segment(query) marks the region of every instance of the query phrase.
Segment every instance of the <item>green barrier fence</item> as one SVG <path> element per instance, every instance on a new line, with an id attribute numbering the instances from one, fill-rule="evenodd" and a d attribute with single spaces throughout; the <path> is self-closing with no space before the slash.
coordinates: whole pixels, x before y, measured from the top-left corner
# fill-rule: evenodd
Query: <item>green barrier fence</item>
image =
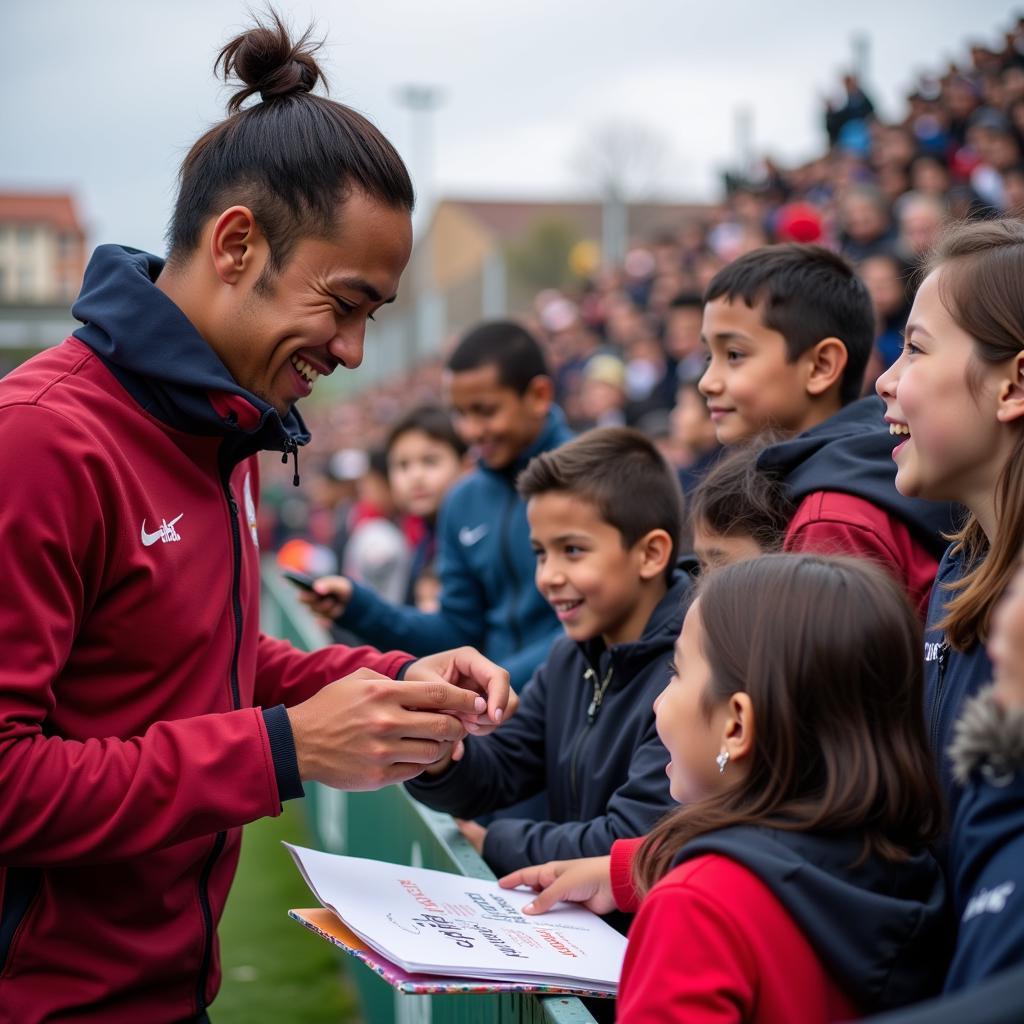
<path id="1" fill-rule="evenodd" d="M 399 786 L 372 793 L 346 793 L 315 784 L 306 784 L 306 802 L 314 845 L 326 851 L 460 873 L 477 878 L 494 878 L 493 873 L 456 828 L 450 816 L 433 811 L 417 803 Z M 488 995 L 411 996 L 398 993 L 369 970 L 353 961 L 347 972 L 359 991 L 366 1024 L 594 1024 L 594 1019 L 579 999 L 558 996 Z M 263 571 L 263 630 L 288 640 L 303 650 L 314 650 L 327 642 L 327 636 L 295 598 L 290 585 L 281 579 L 275 566 L 268 562 Z"/>

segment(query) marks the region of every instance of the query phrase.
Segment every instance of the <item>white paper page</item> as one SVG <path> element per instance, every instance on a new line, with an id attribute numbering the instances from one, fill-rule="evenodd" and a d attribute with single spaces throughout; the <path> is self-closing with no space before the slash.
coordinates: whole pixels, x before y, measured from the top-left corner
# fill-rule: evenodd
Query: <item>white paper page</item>
<path id="1" fill-rule="evenodd" d="M 370 946 L 407 971 L 538 982 L 555 979 L 587 981 L 601 987 L 618 984 L 627 939 L 585 908 L 566 905 L 539 917 L 524 917 L 519 911 L 534 898 L 531 892 L 501 889 L 497 883 L 454 874 L 320 852 L 287 844 L 302 874 L 321 903 L 333 911 Z"/>

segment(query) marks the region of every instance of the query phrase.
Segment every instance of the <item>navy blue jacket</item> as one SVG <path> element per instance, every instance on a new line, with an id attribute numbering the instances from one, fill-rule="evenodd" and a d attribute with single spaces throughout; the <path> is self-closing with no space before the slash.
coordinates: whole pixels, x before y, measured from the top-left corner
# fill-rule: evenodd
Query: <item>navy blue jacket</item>
<path id="1" fill-rule="evenodd" d="M 957 782 L 963 787 L 951 833 L 949 852 L 954 908 L 959 924 L 954 958 L 946 980 L 946 992 L 968 988 L 1012 966 L 1024 963 L 1024 711 L 1006 712 L 994 701 L 992 689 L 986 689 L 967 702 L 956 728 L 956 738 L 950 753 Z"/>
<path id="2" fill-rule="evenodd" d="M 858 835 L 829 835 L 788 831 L 766 827 L 737 826 L 712 832 L 686 843 L 672 866 L 705 854 L 722 854 L 747 868 L 770 889 L 808 939 L 833 976 L 859 1005 L 869 1012 L 899 1006 L 927 997 L 939 989 L 947 959 L 950 931 L 946 909 L 945 884 L 937 863 L 928 852 L 920 852 L 901 863 L 892 863 L 871 855 L 858 865 L 863 845 Z"/>
<path id="3" fill-rule="evenodd" d="M 561 410 L 553 406 L 536 441 L 513 465 L 498 473 L 481 464 L 451 489 L 440 510 L 437 540 L 438 575 L 442 586 L 440 611 L 428 614 L 411 607 L 392 606 L 364 585 L 354 584 L 353 597 L 337 624 L 377 647 L 396 648 L 421 656 L 463 645 L 472 645 L 510 672 L 514 688 L 520 689 L 543 660 L 561 630 L 555 614 L 534 585 L 535 559 L 529 537 L 525 506 L 515 489 L 515 478 L 533 456 L 560 446 L 572 437 Z"/>
<path id="4" fill-rule="evenodd" d="M 424 774 L 406 785 L 410 793 L 428 806 L 468 819 L 514 803 L 547 789 L 550 821 L 502 818 L 490 824 L 482 854 L 497 875 L 550 860 L 606 855 L 616 839 L 645 835 L 673 804 L 665 770 L 669 757 L 655 730 L 653 702 L 668 682 L 670 655 L 681 628 L 692 585 L 690 574 L 679 570 L 668 593 L 656 607 L 640 640 L 605 648 L 600 638 L 581 644 L 563 635 L 523 692 L 517 714 L 488 737 L 468 737 L 464 759 L 436 778 Z M 607 678 L 608 684 L 601 701 L 595 701 L 595 692 Z"/>
<path id="5" fill-rule="evenodd" d="M 960 579 L 969 569 L 961 555 L 954 555 L 951 545 L 940 563 L 928 610 L 924 638 L 924 676 L 926 725 L 931 746 L 937 762 L 940 782 L 951 822 L 955 816 L 961 789 L 954 784 L 948 751 L 953 739 L 954 726 L 967 700 L 992 679 L 992 667 L 983 644 L 977 643 L 963 653 L 951 648 L 944 633 L 935 627 L 944 616 L 949 594 L 948 585 Z"/>

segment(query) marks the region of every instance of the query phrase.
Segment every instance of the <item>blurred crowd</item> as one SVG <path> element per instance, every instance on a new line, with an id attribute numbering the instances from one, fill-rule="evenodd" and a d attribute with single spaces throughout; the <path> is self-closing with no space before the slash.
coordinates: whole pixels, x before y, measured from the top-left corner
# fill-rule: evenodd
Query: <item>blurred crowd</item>
<path id="1" fill-rule="evenodd" d="M 864 384 L 870 391 L 876 376 L 896 358 L 913 294 L 915 268 L 949 219 L 982 218 L 1024 212 L 1024 16 L 1005 32 L 1000 45 L 970 44 L 966 61 L 920 77 L 906 100 L 903 118 L 891 123 L 881 118 L 865 85 L 853 73 L 842 77 L 841 100 L 827 102 L 822 115 L 823 152 L 808 163 L 786 168 L 767 156 L 749 173 L 725 175 L 725 200 L 700 219 L 633 243 L 620 266 L 599 271 L 571 291 L 543 290 L 519 317 L 544 345 L 555 382 L 556 398 L 574 429 L 621 424 L 636 426 L 653 437 L 679 472 L 685 490 L 714 456 L 717 443 L 696 384 L 705 365 L 700 333 L 703 290 L 715 273 L 738 256 L 763 245 L 791 241 L 820 244 L 843 254 L 855 267 L 872 295 L 876 316 L 876 350 Z M 293 559 L 318 573 L 338 569 L 345 524 L 371 515 L 406 522 L 372 465 L 385 465 L 384 446 L 391 424 L 409 408 L 442 400 L 442 369 L 446 350 L 407 373 L 341 401 L 302 408 L 314 440 L 302 453 L 302 489 L 291 488 L 291 475 L 271 469 L 264 474 L 263 531 L 265 544 L 273 549 L 296 537 L 308 545 Z M 418 527 L 406 523 L 405 529 L 414 545 Z"/>

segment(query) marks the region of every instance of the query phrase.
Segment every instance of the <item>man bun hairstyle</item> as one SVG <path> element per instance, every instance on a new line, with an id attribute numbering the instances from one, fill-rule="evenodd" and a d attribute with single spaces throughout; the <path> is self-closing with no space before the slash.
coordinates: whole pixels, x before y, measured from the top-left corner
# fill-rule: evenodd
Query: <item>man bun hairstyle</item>
<path id="1" fill-rule="evenodd" d="M 750 309 L 760 304 L 764 326 L 783 335 L 790 363 L 825 338 L 836 337 L 845 345 L 848 358 L 840 383 L 840 401 L 844 406 L 860 397 L 865 371 L 873 346 L 875 329 L 873 307 L 866 287 L 842 257 L 820 246 L 809 244 L 789 243 L 764 247 L 742 255 L 717 273 L 706 288 L 704 302 L 723 298 L 731 303 L 740 298 Z"/>
<path id="2" fill-rule="evenodd" d="M 665 529 L 673 542 L 665 573 L 666 581 L 673 576 L 683 522 L 683 499 L 677 475 L 651 440 L 638 430 L 624 427 L 609 427 L 590 430 L 556 449 L 535 456 L 517 478 L 517 490 L 524 500 L 552 492 L 568 494 L 595 506 L 601 518 L 621 534 L 623 546 L 628 549 L 653 529 Z"/>
<path id="3" fill-rule="evenodd" d="M 312 91 L 326 79 L 314 55 L 321 44 L 311 40 L 309 29 L 295 42 L 277 12 L 271 11 L 265 20 L 226 43 L 213 65 L 224 80 L 239 79 L 241 86 L 228 101 L 229 116 L 199 138 L 184 159 L 179 173 L 179 189 L 168 234 L 170 263 L 183 262 L 196 250 L 207 219 L 236 204 L 250 208 L 270 247 L 270 271 L 280 270 L 301 237 L 328 237 L 338 229 L 339 208 L 355 189 L 392 209 L 412 211 L 415 193 L 407 170 L 395 148 L 367 118 L 348 107 Z M 247 100 L 258 95 L 259 101 L 245 106 Z"/>

